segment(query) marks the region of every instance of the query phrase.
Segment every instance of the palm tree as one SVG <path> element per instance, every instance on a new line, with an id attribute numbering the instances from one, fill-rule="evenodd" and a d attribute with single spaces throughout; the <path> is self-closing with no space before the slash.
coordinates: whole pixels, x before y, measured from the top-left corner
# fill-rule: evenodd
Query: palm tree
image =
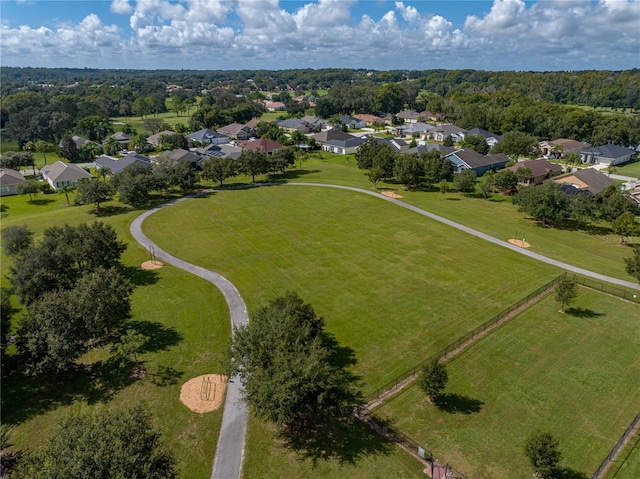
<path id="1" fill-rule="evenodd" d="M 58 190 L 58 194 L 64 194 L 66 198 L 66 203 L 69 204 L 69 198 L 68 194 L 76 190 L 76 186 L 72 185 L 64 185 Z"/>
<path id="2" fill-rule="evenodd" d="M 617 171 L 617 167 L 612 163 L 607 167 L 608 175 L 610 178 L 611 176 L 611 174 L 616 172 Z"/>

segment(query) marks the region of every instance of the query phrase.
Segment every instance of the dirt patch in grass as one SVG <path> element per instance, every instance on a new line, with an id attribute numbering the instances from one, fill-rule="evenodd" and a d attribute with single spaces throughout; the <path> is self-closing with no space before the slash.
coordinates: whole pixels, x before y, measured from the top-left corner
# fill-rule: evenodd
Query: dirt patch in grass
<path id="1" fill-rule="evenodd" d="M 208 374 L 193 378 L 183 384 L 180 394 L 180 401 L 184 404 L 191 410 L 200 414 L 216 410 L 221 406 L 223 401 L 227 383 L 227 377 L 223 375 L 213 374 Z"/>

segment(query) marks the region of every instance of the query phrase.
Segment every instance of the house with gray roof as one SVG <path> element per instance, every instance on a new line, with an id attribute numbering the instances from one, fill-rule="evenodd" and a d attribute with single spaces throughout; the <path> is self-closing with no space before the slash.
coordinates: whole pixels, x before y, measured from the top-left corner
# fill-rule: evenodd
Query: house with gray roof
<path id="1" fill-rule="evenodd" d="M 349 139 L 354 138 L 354 136 L 339 129 L 330 129 L 309 136 L 321 145 L 329 141 L 334 140 L 344 141 Z"/>
<path id="2" fill-rule="evenodd" d="M 130 165 L 136 163 L 150 168 L 152 166 L 150 158 L 135 152 L 131 152 L 121 158 L 115 158 L 106 155 L 102 155 L 95 160 L 96 166 L 109 169 L 112 175 L 120 172 Z"/>
<path id="3" fill-rule="evenodd" d="M 583 163 L 589 164 L 594 163 L 602 163 L 612 165 L 618 165 L 630 161 L 635 158 L 637 152 L 617 145 L 609 144 L 601 146 L 588 148 L 579 152 Z"/>
<path id="4" fill-rule="evenodd" d="M 159 158 L 167 158 L 171 160 L 175 163 L 182 162 L 187 162 L 194 166 L 197 166 L 199 161 L 200 161 L 201 157 L 197 154 L 188 150 L 180 149 L 173 149 L 175 150 L 166 151 L 161 154 Z"/>
<path id="5" fill-rule="evenodd" d="M 342 140 L 333 139 L 326 142 L 322 145 L 322 150 L 332 153 L 341 155 L 352 154 L 356 153 L 359 146 L 367 140 L 362 138 L 357 137 L 353 137 L 348 139 Z"/>
<path id="6" fill-rule="evenodd" d="M 583 194 L 591 196 L 600 196 L 607 186 L 614 185 L 615 181 L 594 168 L 580 169 L 557 177 L 550 180 L 560 184 L 563 192 L 568 195 L 574 195 Z"/>
<path id="7" fill-rule="evenodd" d="M 436 128 L 435 126 L 426 124 L 422 122 L 417 122 L 399 126 L 396 129 L 396 134 L 400 136 L 407 137 L 419 137 L 423 138 L 428 135 L 428 132 Z"/>
<path id="8" fill-rule="evenodd" d="M 440 154 L 441 158 L 457 150 L 457 147 L 450 147 L 446 146 L 436 143 L 428 143 L 426 144 L 421 144 L 413 148 L 407 149 L 404 153 L 410 154 L 414 154 L 419 155 L 423 153 L 428 153 L 436 149 Z"/>
<path id="9" fill-rule="evenodd" d="M 423 115 L 413 110 L 403 110 L 396 115 L 397 118 L 401 118 L 406 123 L 416 123 L 422 119 Z"/>
<path id="10" fill-rule="evenodd" d="M 64 186 L 77 186 L 78 182 L 83 179 L 90 179 L 94 177 L 91 174 L 74 164 L 58 161 L 52 164 L 43 166 L 40 170 L 45 180 L 50 184 L 53 189 L 57 191 Z"/>
<path id="11" fill-rule="evenodd" d="M 155 148 L 156 147 L 160 144 L 160 139 L 162 136 L 174 134 L 176 132 L 174 132 L 170 130 L 164 130 L 148 137 L 147 138 L 147 142 Z"/>
<path id="12" fill-rule="evenodd" d="M 187 135 L 187 138 L 193 141 L 197 141 L 204 144 L 222 144 L 231 142 L 229 136 L 223 134 L 213 130 L 206 128 Z"/>
<path id="13" fill-rule="evenodd" d="M 454 168 L 454 173 L 459 173 L 465 169 L 469 169 L 475 172 L 479 176 L 490 170 L 496 170 L 505 167 L 510 160 L 508 156 L 503 154 L 491 155 L 483 155 L 470 148 L 459 149 L 443 157 L 450 161 Z"/>
<path id="14" fill-rule="evenodd" d="M 117 132 L 110 136 L 118 141 L 120 145 L 121 149 L 123 149 L 128 150 L 131 139 L 131 136 L 127 134 L 121 132 Z"/>
<path id="15" fill-rule="evenodd" d="M 246 141 L 257 136 L 256 131 L 252 127 L 238 123 L 233 123 L 217 129 L 217 132 L 235 139 L 242 140 Z"/>
<path id="16" fill-rule="evenodd" d="M 499 135 L 480 128 L 474 128 L 470 130 L 468 130 L 464 133 L 464 137 L 471 135 L 479 135 L 484 137 L 487 144 L 490 148 L 494 146 L 500 141 L 502 140 L 502 135 Z"/>
<path id="17" fill-rule="evenodd" d="M 13 195 L 17 194 L 17 187 L 20 183 L 24 183 L 26 181 L 22 174 L 18 171 L 12 169 L 4 168 L 0 168 L 0 196 L 6 196 Z"/>
<path id="18" fill-rule="evenodd" d="M 339 117 L 341 125 L 345 126 L 349 129 L 359 129 L 366 128 L 366 121 L 354 117 L 350 115 L 343 115 Z"/>
<path id="19" fill-rule="evenodd" d="M 223 158 L 227 157 L 233 159 L 238 159 L 241 155 L 243 150 L 239 147 L 234 145 L 228 144 L 224 144 L 220 145 L 207 145 L 206 147 L 200 148 L 195 149 L 194 152 L 198 154 L 202 158 L 198 164 L 201 167 L 202 162 L 211 157 L 216 157 Z"/>
<path id="20" fill-rule="evenodd" d="M 433 129 L 429 131 L 429 138 L 430 138 L 436 141 L 443 141 L 449 136 L 451 136 L 454 142 L 461 142 L 464 138 L 465 130 L 455 125 L 451 124 L 443 124 L 445 125 L 440 125 Z"/>

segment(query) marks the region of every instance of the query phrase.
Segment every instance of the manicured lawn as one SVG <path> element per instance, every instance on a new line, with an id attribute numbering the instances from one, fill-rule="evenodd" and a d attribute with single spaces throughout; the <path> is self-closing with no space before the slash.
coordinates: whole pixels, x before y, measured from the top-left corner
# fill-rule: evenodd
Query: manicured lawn
<path id="1" fill-rule="evenodd" d="M 616 171 L 613 173 L 625 176 L 629 176 L 633 177 L 640 178 L 640 160 L 635 160 L 635 161 L 616 166 Z"/>
<path id="2" fill-rule="evenodd" d="M 278 118 L 282 116 L 286 117 L 287 114 L 286 111 L 268 111 L 264 113 L 263 113 L 260 118 L 261 121 L 274 121 L 278 120 Z"/>
<path id="3" fill-rule="evenodd" d="M 611 466 L 605 478 L 608 479 L 637 479 L 640 475 L 640 433 L 636 433 L 636 435 L 631 437 L 627 445 L 618 458 Z"/>
<path id="4" fill-rule="evenodd" d="M 564 457 L 563 466 L 589 478 L 637 413 L 640 399 L 640 364 L 637 353 L 640 347 L 639 306 L 581 287 L 579 297 L 568 313 L 560 314 L 552 294 L 447 363 L 450 379 L 445 398 L 451 407 L 437 408 L 428 402 L 415 384 L 376 411 L 435 453 L 436 457 L 449 462 L 471 478 L 498 478 L 529 477 L 531 472 L 523 452 L 523 440 L 535 428 L 550 429 L 559 440 Z M 638 477 L 640 472 L 637 461 L 632 460 L 626 477 Z"/>
<path id="5" fill-rule="evenodd" d="M 182 123 L 188 126 L 190 117 L 197 109 L 195 106 L 190 109 L 189 115 L 182 112 L 180 116 L 176 116 L 176 113 L 172 111 L 147 116 L 144 118 L 160 118 L 164 122 L 172 126 L 178 123 Z M 127 116 L 125 117 L 116 117 L 110 118 L 115 131 L 122 131 L 122 125 L 120 123 L 130 124 L 139 134 L 145 132 L 144 121 L 140 116 Z"/>
<path id="6" fill-rule="evenodd" d="M 275 186 L 244 190 L 227 190 L 208 197 L 185 202 L 158 213 L 145 222 L 144 230 L 161 247 L 186 260 L 221 273 L 235 284 L 247 302 L 250 312 L 266 301 L 294 289 L 327 320 L 328 329 L 342 345 L 352 350 L 356 363 L 353 371 L 362 377 L 365 393 L 375 389 L 483 322 L 559 274 L 559 270 L 525 258 L 380 200 L 357 193 L 310 187 Z"/>
<path id="7" fill-rule="evenodd" d="M 398 447 L 384 440 L 363 423 L 354 423 L 349 426 L 348 434 L 344 441 L 334 437 L 320 438 L 319 443 L 292 449 L 285 446 L 274 427 L 262 421 L 253 419 L 250 415 L 243 469 L 243 479 L 285 479 L 289 478 L 328 479 L 396 479 L 418 479 L 426 477 L 422 471 L 424 467 L 422 463 Z"/>
<path id="8" fill-rule="evenodd" d="M 213 285 L 170 266 L 151 272 L 142 272 L 138 266 L 148 258 L 148 252 L 135 244 L 128 233 L 129 222 L 141 212 L 123 209 L 98 219 L 112 225 L 129 246 L 123 257 L 125 272 L 137 285 L 132 298 L 132 314 L 129 325 L 151 338 L 141 359 L 150 374 L 141 380 L 131 383 L 126 374 L 104 363 L 110 356 L 108 349 L 97 350 L 81 359 L 82 364 L 92 364 L 91 370 L 60 381 L 55 378 L 31 379 L 11 371 L 12 359 L 3 362 L 2 392 L 2 420 L 13 427 L 11 440 L 16 450 L 38 447 L 62 415 L 69 411 L 142 401 L 148 405 L 167 445 L 176 455 L 181 478 L 206 477 L 210 475 L 222 414 L 221 410 L 202 415 L 191 412 L 179 401 L 180 385 L 191 377 L 220 371 L 220 356 L 226 348 L 231 333 L 227 306 L 222 296 Z M 27 223 L 39 238 L 46 226 L 91 222 L 96 219 L 89 206 L 63 207 L 64 196 L 47 195 L 52 201 L 45 204 L 30 204 L 22 197 L 4 197 L 1 204 L 7 206 L 1 227 Z M 11 260 L 2 256 L 3 285 L 7 284 L 5 277 Z M 117 202 L 105 206 L 122 207 Z"/>

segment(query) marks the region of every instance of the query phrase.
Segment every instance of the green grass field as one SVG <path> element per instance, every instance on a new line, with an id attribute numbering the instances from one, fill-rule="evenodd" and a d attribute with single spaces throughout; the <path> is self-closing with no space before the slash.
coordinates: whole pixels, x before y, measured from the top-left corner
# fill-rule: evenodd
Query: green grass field
<path id="1" fill-rule="evenodd" d="M 137 285 L 132 298 L 132 315 L 129 325 L 152 338 L 141 358 L 150 375 L 133 383 L 109 370 L 104 362 L 109 356 L 108 350 L 99 350 L 81 359 L 84 364 L 93 363 L 91 372 L 81 373 L 58 384 L 55 378 L 34 380 L 11 371 L 11 359 L 3 361 L 2 394 L 2 421 L 14 428 L 10 439 L 17 451 L 28 447 L 38 447 L 61 416 L 68 411 L 142 401 L 148 404 L 167 445 L 176 455 L 181 478 L 206 477 L 210 475 L 221 418 L 222 410 L 202 415 L 191 412 L 179 401 L 180 385 L 190 378 L 201 374 L 219 371 L 218 362 L 231 334 L 227 306 L 222 296 L 213 285 L 170 266 L 151 272 L 142 272 L 138 266 L 149 257 L 149 253 L 134 243 L 128 232 L 128 224 L 140 211 L 113 209 L 110 215 L 98 219 L 112 225 L 129 246 L 123 257 L 125 272 Z M 88 206 L 60 206 L 65 196 L 41 195 L 48 203 L 31 205 L 22 197 L 1 198 L 5 216 L 2 220 L 2 227 L 25 224 L 35 231 L 37 239 L 45 228 L 55 225 L 91 222 L 96 219 Z M 7 284 L 6 277 L 11 260 L 2 256 L 3 285 Z M 123 207 L 115 202 L 104 206 Z"/>
<path id="2" fill-rule="evenodd" d="M 328 328 L 342 344 L 355 352 L 355 373 L 361 376 L 366 392 L 377 388 L 559 274 L 559 270 L 525 258 L 380 200 L 357 193 L 313 187 L 274 186 L 244 190 L 230 190 L 180 204 L 159 212 L 145 222 L 144 230 L 159 246 L 186 260 L 221 273 L 237 285 L 251 312 L 263 302 L 294 289 L 327 320 Z"/>
<path id="3" fill-rule="evenodd" d="M 617 460 L 612 463 L 605 477 L 607 479 L 637 479 L 640 474 L 640 433 L 637 433 L 631 437 L 628 443 L 621 453 Z"/>
<path id="4" fill-rule="evenodd" d="M 138 133 L 142 133 L 145 131 L 144 124 L 144 119 L 138 116 L 128 116 L 124 117 L 116 117 L 110 118 L 115 131 L 122 131 L 122 123 L 131 125 Z M 168 124 L 172 126 L 178 123 L 182 123 L 188 126 L 190 117 L 197 110 L 194 106 L 190 111 L 189 115 L 182 113 L 181 115 L 177 116 L 175 112 L 166 112 L 155 115 L 149 115 L 144 118 L 159 118 Z"/>
<path id="5" fill-rule="evenodd" d="M 615 174 L 640 178 L 640 160 L 637 160 L 630 162 L 616 166 L 616 171 L 613 173 Z"/>
<path id="6" fill-rule="evenodd" d="M 524 438 L 536 428 L 548 429 L 558 437 L 564 457 L 563 466 L 575 474 L 567 477 L 590 477 L 637 413 L 640 400 L 640 361 L 637 354 L 640 345 L 639 306 L 584 288 L 580 288 L 577 300 L 566 314 L 561 314 L 552 294 L 447 363 L 450 378 L 443 407 L 438 408 L 427 402 L 419 388 L 413 385 L 377 410 L 378 414 L 390 420 L 403 431 L 434 451 L 436 457 L 452 464 L 470 477 L 498 479 L 529 476 L 531 472 L 523 450 Z M 637 461 L 630 461 L 626 477 L 638 477 L 640 472 Z"/>

